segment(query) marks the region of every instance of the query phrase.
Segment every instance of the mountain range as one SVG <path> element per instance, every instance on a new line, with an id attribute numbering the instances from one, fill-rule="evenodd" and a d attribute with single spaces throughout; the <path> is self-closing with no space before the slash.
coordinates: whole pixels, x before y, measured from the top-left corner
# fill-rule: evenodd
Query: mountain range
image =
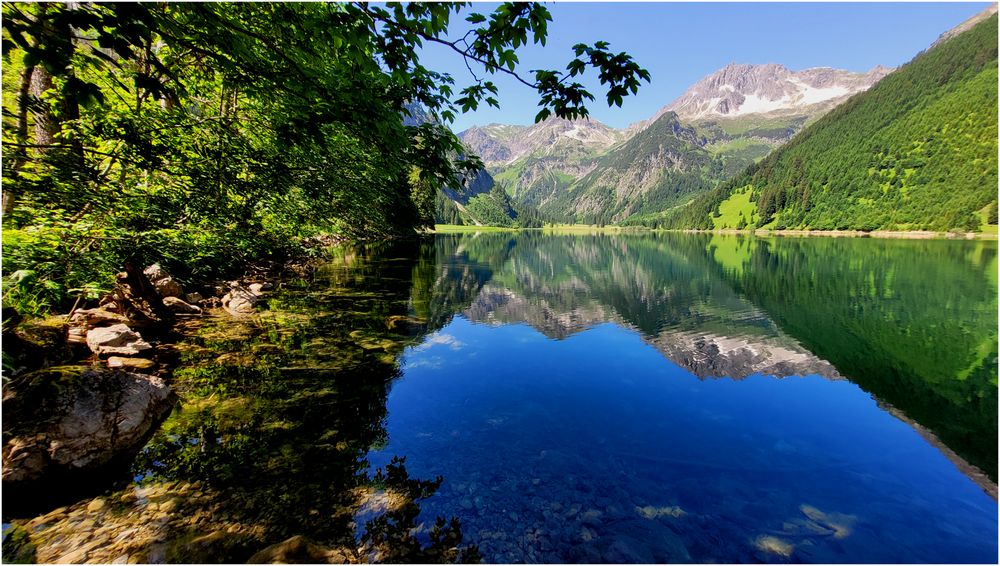
<path id="1" fill-rule="evenodd" d="M 619 130 L 590 119 L 572 121 L 555 118 L 530 126 L 492 124 L 463 131 L 459 135 L 471 152 L 481 156 L 489 172 L 515 201 L 538 208 L 542 213 L 562 221 L 617 222 L 635 214 L 657 211 L 682 202 L 732 176 L 788 139 L 804 126 L 849 97 L 870 87 L 891 70 L 879 66 L 864 74 L 819 67 L 796 72 L 779 65 L 750 65 L 730 64 L 701 80 L 649 119 Z"/>
<path id="2" fill-rule="evenodd" d="M 991 21 L 996 5 L 942 35 L 928 50 L 897 71 L 879 65 L 864 73 L 821 67 L 794 71 L 777 64 L 752 65 L 732 63 L 701 79 L 648 119 L 619 130 L 590 119 L 571 121 L 554 118 L 529 126 L 493 124 L 470 128 L 458 134 L 470 151 L 482 158 L 487 170 L 492 203 L 508 198 L 510 206 L 531 212 L 531 219 L 568 222 L 640 224 L 678 228 L 827 228 L 976 229 L 996 222 L 987 195 L 996 185 L 996 81 L 978 72 L 996 72 L 996 44 L 968 40 Z M 814 164 L 808 179 L 799 179 L 783 164 L 780 175 L 765 180 L 760 168 L 794 152 L 793 162 Z M 853 205 L 837 196 L 816 212 L 801 200 L 806 191 L 814 203 L 824 202 L 833 169 L 838 171 L 834 195 L 861 190 Z M 853 158 L 826 151 L 839 143 Z M 856 210 L 877 201 L 878 214 Z M 960 204 L 946 202 L 957 186 Z M 815 133 L 819 131 L 838 131 L 837 140 Z M 910 208 L 902 214 L 882 214 L 888 209 Z M 778 214 L 787 202 L 801 205 Z M 975 124 L 959 124 L 963 118 L 976 117 Z M 855 209 L 850 215 L 836 208 L 845 206 Z M 768 210 L 758 213 L 761 196 Z M 454 210 L 449 219 L 463 222 Z M 787 190 L 789 185 L 797 186 L 795 196 Z M 962 160 L 968 149 L 975 158 Z M 841 188 L 843 178 L 855 181 Z"/>

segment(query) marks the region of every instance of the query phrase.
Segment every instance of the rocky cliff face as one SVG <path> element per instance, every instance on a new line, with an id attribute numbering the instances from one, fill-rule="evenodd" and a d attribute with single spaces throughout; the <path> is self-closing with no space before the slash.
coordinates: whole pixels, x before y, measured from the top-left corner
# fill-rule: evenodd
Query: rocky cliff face
<path id="1" fill-rule="evenodd" d="M 572 153 L 576 150 L 583 149 L 587 152 L 601 151 L 610 147 L 624 137 L 622 133 L 595 120 L 587 119 L 571 121 L 558 118 L 553 118 L 530 126 L 512 126 L 493 124 L 482 127 L 472 127 L 458 134 L 461 139 L 472 152 L 480 156 L 487 165 L 494 167 L 506 165 L 531 154 L 537 157 Z"/>
<path id="2" fill-rule="evenodd" d="M 535 207 L 544 207 L 556 218 L 567 218 L 567 210 L 561 206 L 552 206 L 553 199 L 565 191 L 571 183 L 591 172 L 596 166 L 597 158 L 625 138 L 624 132 L 609 127 L 595 120 L 567 120 L 555 118 L 530 126 L 507 126 L 494 124 L 471 128 L 458 135 L 472 152 L 480 156 L 493 176 L 517 201 Z"/>
<path id="3" fill-rule="evenodd" d="M 943 43 L 952 38 L 970 29 L 979 23 L 987 19 L 998 12 L 998 5 L 994 3 L 984 10 L 961 23 L 957 26 L 943 33 L 931 46 L 931 48 Z"/>
<path id="4" fill-rule="evenodd" d="M 512 148 L 503 138 L 497 137 L 487 127 L 474 127 L 460 133 L 459 137 L 472 153 L 479 156 L 487 166 L 494 166 L 512 161 Z"/>
<path id="5" fill-rule="evenodd" d="M 833 107 L 855 94 L 866 90 L 892 70 L 878 65 L 865 74 L 829 68 L 811 68 L 796 72 L 777 64 L 755 65 L 733 63 L 700 80 L 678 98 L 660 110 L 654 118 L 668 111 L 674 112 L 683 120 L 691 122 L 708 118 L 744 116 L 754 114 L 814 114 Z"/>
<path id="6" fill-rule="evenodd" d="M 690 193 L 708 189 L 710 183 L 721 171 L 721 164 L 703 147 L 705 142 L 694 129 L 681 123 L 674 113 L 666 113 L 648 127 L 640 131 L 619 147 L 595 160 L 595 167 L 573 185 L 572 198 L 561 205 L 574 217 L 597 222 L 619 221 L 646 208 L 659 208 L 683 201 Z"/>

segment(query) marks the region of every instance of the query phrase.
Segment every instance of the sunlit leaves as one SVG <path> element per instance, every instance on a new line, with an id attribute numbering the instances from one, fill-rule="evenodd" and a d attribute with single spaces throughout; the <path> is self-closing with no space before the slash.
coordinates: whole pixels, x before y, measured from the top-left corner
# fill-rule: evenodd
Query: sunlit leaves
<path id="1" fill-rule="evenodd" d="M 573 47 L 576 57 L 567 67 L 571 76 L 581 75 L 588 66 L 597 69 L 600 83 L 608 87 L 606 98 L 609 105 L 621 106 L 624 98 L 630 94 L 636 94 L 642 81 L 650 82 L 651 78 L 650 73 L 634 62 L 631 56 L 623 52 L 615 54 L 608 51 L 609 43 L 598 40 L 592 47 L 584 44 L 578 44 Z"/>
<path id="2" fill-rule="evenodd" d="M 589 115 L 585 104 L 594 100 L 594 96 L 579 83 L 567 83 L 566 78 L 581 76 L 589 69 L 597 70 L 600 83 L 607 86 L 606 99 L 608 104 L 620 106 L 625 96 L 636 93 L 641 82 L 650 80 L 649 72 L 640 67 L 625 53 L 611 54 L 608 42 L 598 41 L 592 47 L 582 44 L 574 47 L 575 58 L 568 64 L 566 73 L 552 70 L 534 70 L 535 80 L 531 81 L 518 74 L 518 49 L 531 42 L 545 46 L 551 14 L 541 3 L 507 3 L 500 4 L 489 16 L 476 12 L 468 14 L 464 20 L 475 25 L 464 37 L 456 39 L 447 38 L 447 22 L 452 10 L 459 10 L 455 5 L 420 4 L 394 5 L 392 10 L 368 5 L 364 9 L 376 24 L 372 28 L 383 44 L 381 55 L 389 69 L 405 69 L 407 73 L 420 67 L 416 62 L 416 48 L 428 42 L 436 42 L 449 47 L 464 59 L 476 83 L 460 91 L 460 96 L 452 100 L 449 93 L 436 97 L 426 92 L 435 85 L 417 84 L 411 99 L 423 102 L 433 111 L 439 110 L 439 106 L 447 106 L 449 112 L 441 116 L 452 116 L 455 111 L 468 112 L 477 110 L 482 102 L 498 108 L 501 101 L 488 93 L 497 93 L 483 86 L 488 83 L 479 74 L 493 75 L 500 73 L 512 75 L 539 93 L 539 120 L 551 115 L 572 119 Z"/>
<path id="3" fill-rule="evenodd" d="M 508 74 L 539 94 L 539 117 L 584 118 L 595 96 L 574 79 L 596 70 L 611 102 L 618 104 L 649 75 L 624 54 L 612 54 L 601 41 L 578 52 L 565 71 L 519 69 L 525 45 L 545 44 L 551 15 L 542 4 L 507 2 L 486 13 L 471 12 L 462 3 L 272 3 L 7 3 L 3 5 L 4 92 L 21 91 L 5 98 L 4 149 L 4 183 L 5 192 L 18 196 L 13 211 L 5 217 L 5 229 L 91 220 L 133 245 L 128 249 L 117 240 L 92 240 L 76 262 L 72 253 L 61 254 L 68 277 L 47 276 L 63 289 L 85 289 L 89 283 L 112 277 L 116 263 L 130 255 L 149 262 L 165 258 L 201 277 L 223 271 L 279 242 L 321 231 L 334 231 L 355 238 L 408 234 L 432 221 L 434 191 L 472 179 L 483 166 L 447 127 L 459 113 L 500 106 L 502 100 L 493 75 Z M 446 46 L 466 62 L 474 81 L 459 86 L 451 75 L 425 67 L 419 55 L 431 42 Z M 24 87 L 37 69 L 52 85 L 36 96 Z M 20 269 L 28 255 L 5 254 L 5 268 Z M 457 18 L 473 28 L 460 38 L 451 36 Z M 101 258 L 99 274 L 79 267 L 92 257 Z M 31 144 L 35 126 L 46 127 L 44 144 Z M 38 286 L 51 297 L 57 290 Z M 409 116 L 418 107 L 423 117 Z"/>

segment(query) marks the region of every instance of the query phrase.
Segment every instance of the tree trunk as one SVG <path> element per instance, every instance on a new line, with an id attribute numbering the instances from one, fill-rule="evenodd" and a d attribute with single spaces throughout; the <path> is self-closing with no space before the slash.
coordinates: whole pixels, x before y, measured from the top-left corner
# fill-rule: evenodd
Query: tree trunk
<path id="1" fill-rule="evenodd" d="M 36 67 L 31 76 L 31 95 L 33 99 L 33 109 L 35 129 L 35 144 L 42 146 L 48 146 L 54 143 L 55 136 L 59 129 L 59 124 L 52 112 L 49 103 L 41 99 L 42 95 L 52 88 L 52 77 L 44 67 Z M 40 148 L 43 152 L 46 148 Z"/>
<path id="2" fill-rule="evenodd" d="M 79 100 L 74 96 L 64 96 L 60 102 L 60 118 L 69 123 L 77 123 L 81 117 Z M 86 169 L 86 164 L 83 145 L 77 136 L 73 136 L 69 142 L 72 162 L 77 171 L 83 173 Z M 74 51 L 79 42 L 75 37 L 79 31 L 70 26 L 66 26 L 62 31 L 63 39 L 74 45 Z M 79 9 L 80 2 L 68 1 L 65 8 L 71 11 Z M 75 72 L 71 65 L 67 70 L 67 76 L 72 77 Z"/>
<path id="3" fill-rule="evenodd" d="M 15 155 L 12 165 L 12 174 L 17 175 L 23 166 L 27 158 L 28 128 L 28 114 L 29 98 L 35 67 L 31 66 L 22 69 L 17 98 L 17 122 L 15 134 L 15 138 L 20 147 L 15 149 Z M 3 189 L 2 202 L 2 211 L 5 218 L 13 209 L 17 196 L 9 184 Z"/>
<path id="4" fill-rule="evenodd" d="M 19 143 L 26 144 L 28 139 L 28 114 L 29 98 L 35 66 L 23 68 L 21 75 L 17 99 L 18 114 L 16 135 Z"/>

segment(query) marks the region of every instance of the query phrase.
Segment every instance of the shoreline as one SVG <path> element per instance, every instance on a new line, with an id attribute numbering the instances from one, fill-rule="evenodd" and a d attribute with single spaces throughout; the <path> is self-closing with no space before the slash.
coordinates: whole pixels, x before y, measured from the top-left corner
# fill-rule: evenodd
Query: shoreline
<path id="1" fill-rule="evenodd" d="M 925 240 L 933 239 L 950 240 L 998 240 L 998 234 L 987 232 L 902 231 L 877 230 L 873 231 L 851 230 L 774 230 L 764 229 L 746 230 L 724 229 L 713 230 L 693 229 L 654 229 L 643 227 L 621 226 L 562 225 L 539 228 L 525 228 L 482 226 L 436 225 L 434 229 L 426 230 L 426 234 L 448 234 L 461 233 L 538 231 L 555 234 L 590 233 L 675 233 L 736 235 L 766 237 L 812 237 L 902 239 Z"/>
<path id="2" fill-rule="evenodd" d="M 765 229 L 747 230 L 705 230 L 686 229 L 682 230 L 668 230 L 673 232 L 733 235 L 776 236 L 789 237 L 827 237 L 838 238 L 842 237 L 861 238 L 902 239 L 939 239 L 962 240 L 998 240 L 997 234 L 982 232 L 950 232 L 928 231 L 872 231 L 850 230 L 769 230 Z"/>

